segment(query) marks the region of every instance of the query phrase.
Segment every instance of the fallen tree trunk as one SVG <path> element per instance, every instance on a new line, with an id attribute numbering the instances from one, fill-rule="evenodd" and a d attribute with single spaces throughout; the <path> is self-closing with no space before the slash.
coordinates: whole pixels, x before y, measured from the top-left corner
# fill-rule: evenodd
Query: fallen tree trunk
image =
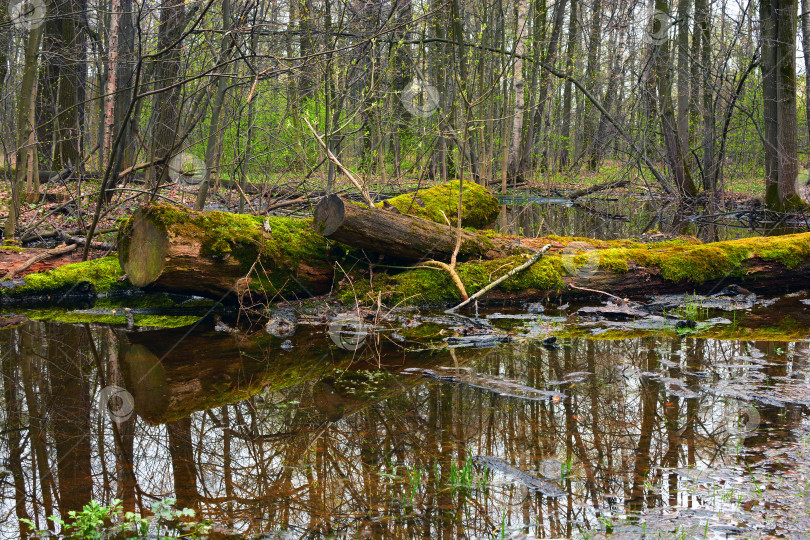
<path id="1" fill-rule="evenodd" d="M 284 295 L 309 296 L 326 292 L 332 286 L 333 262 L 329 243 L 312 230 L 311 221 L 286 218 L 270 218 L 221 212 L 196 212 L 172 204 L 158 203 L 141 208 L 122 225 L 119 234 L 119 262 L 134 286 L 218 297 L 233 292 L 239 295 L 254 292 L 268 298 Z"/>
<path id="2" fill-rule="evenodd" d="M 130 282 L 137 287 L 218 297 L 232 291 L 238 294 L 254 292 L 266 297 L 310 296 L 324 293 L 332 287 L 334 258 L 331 243 L 313 230 L 312 221 L 273 217 L 266 218 L 221 212 L 195 212 L 170 204 L 158 203 L 141 208 L 123 224 L 119 232 L 119 261 Z M 406 224 L 411 229 L 401 231 L 406 247 L 399 253 L 389 253 L 407 260 L 418 260 L 423 257 L 449 258 L 455 243 L 455 230 L 446 225 L 385 210 L 370 210 L 360 205 L 345 203 L 351 216 L 353 211 L 388 219 L 375 223 L 375 230 L 381 234 L 380 241 L 365 247 L 376 250 L 391 242 L 392 221 Z M 387 206 L 426 213 L 439 218 L 447 211 L 457 212 L 458 182 L 446 184 L 391 199 Z M 511 240 L 492 240 L 482 233 L 464 231 L 461 258 L 503 256 L 513 249 Z M 473 221 L 493 220 L 497 213 L 497 201 L 485 188 L 472 185 L 464 190 L 463 219 L 466 215 Z M 414 234 L 414 222 L 430 234 L 422 235 Z M 409 237 L 418 241 L 407 247 Z"/>
<path id="3" fill-rule="evenodd" d="M 449 260 L 455 248 L 457 232 L 455 228 L 418 217 L 403 214 L 395 210 L 372 210 L 344 200 L 334 194 L 321 200 L 314 211 L 314 229 L 326 238 L 354 247 L 410 261 L 417 261 L 430 259 Z M 479 232 L 461 230 L 460 260 L 479 257 L 490 259 L 502 257 L 514 250 L 514 243 L 504 237 L 491 237 Z"/>
<path id="4" fill-rule="evenodd" d="M 603 191 L 620 188 L 629 185 L 629 180 L 623 179 L 619 180 L 611 181 L 595 185 L 575 191 L 569 194 L 568 198 L 572 200 Z"/>
<path id="5" fill-rule="evenodd" d="M 716 293 L 729 284 L 740 284 L 757 293 L 778 294 L 810 287 L 810 233 L 775 237 L 761 237 L 706 244 L 689 244 L 681 240 L 645 245 L 625 241 L 617 242 L 618 246 L 599 249 L 569 249 L 582 242 L 570 242 L 567 249 L 550 252 L 526 270 L 510 278 L 484 296 L 486 302 L 507 302 L 542 299 L 551 296 L 561 296 L 573 299 L 600 296 L 595 290 L 626 298 L 643 298 L 656 295 L 695 292 Z M 344 287 L 334 293 L 340 300 L 374 302 L 380 293 L 387 304 L 402 304 L 444 306 L 458 304 L 460 296 L 449 275 L 438 269 L 422 267 L 392 275 L 384 275 L 368 286 L 368 280 L 353 279 L 351 289 Z M 501 259 L 468 262 L 457 265 L 456 272 L 470 295 L 527 261 L 526 256 L 519 255 Z M 571 286 L 592 290 L 575 289 Z"/>

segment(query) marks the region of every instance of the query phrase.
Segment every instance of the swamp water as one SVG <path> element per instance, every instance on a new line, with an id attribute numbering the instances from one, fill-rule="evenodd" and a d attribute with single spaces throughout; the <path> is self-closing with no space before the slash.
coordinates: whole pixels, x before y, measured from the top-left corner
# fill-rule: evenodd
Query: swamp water
<path id="1" fill-rule="evenodd" d="M 72 324 L 31 321 L 0 331 L 2 374 L 2 512 L 0 538 L 19 538 L 21 516 L 42 528 L 53 528 L 45 516 L 79 510 L 92 499 L 107 506 L 119 498 L 124 511 L 138 512 L 154 522 L 153 503 L 174 498 L 174 507 L 194 509 L 194 520 L 214 523 L 213 538 L 390 538 L 810 538 L 810 295 L 800 294 L 776 299 L 669 298 L 661 315 L 621 321 L 575 315 L 579 306 L 532 305 L 484 312 L 475 320 L 404 311 L 361 323 L 313 314 L 299 319 L 297 332 L 282 338 L 269 336 L 261 326 L 207 317 L 196 324 L 160 330 L 121 324 Z M 559 234 L 586 234 L 608 238 L 628 235 L 628 230 L 601 220 L 603 229 L 568 230 L 562 211 L 535 211 L 520 228 L 560 222 Z M 699 321 L 696 325 L 677 324 L 687 318 Z"/>

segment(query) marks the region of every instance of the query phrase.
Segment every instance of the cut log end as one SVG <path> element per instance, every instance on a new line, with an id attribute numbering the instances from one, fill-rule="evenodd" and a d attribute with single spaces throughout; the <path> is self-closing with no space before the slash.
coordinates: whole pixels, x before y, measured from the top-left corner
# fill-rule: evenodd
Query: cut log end
<path id="1" fill-rule="evenodd" d="M 337 195 L 333 194 L 322 199 L 315 209 L 313 225 L 318 234 L 328 237 L 334 233 L 343 223 L 345 215 L 345 208 L 343 200 Z"/>
<path id="2" fill-rule="evenodd" d="M 138 287 L 144 287 L 154 283 L 163 271 L 168 248 L 168 236 L 149 220 L 141 216 L 141 220 L 137 217 L 131 221 L 130 229 L 128 233 L 128 240 L 121 248 L 119 255 L 119 261 L 132 284 Z"/>

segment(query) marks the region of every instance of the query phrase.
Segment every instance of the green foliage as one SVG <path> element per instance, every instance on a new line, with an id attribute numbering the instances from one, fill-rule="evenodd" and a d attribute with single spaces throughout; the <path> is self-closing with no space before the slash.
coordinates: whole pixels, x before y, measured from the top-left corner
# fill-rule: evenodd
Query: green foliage
<path id="1" fill-rule="evenodd" d="M 195 511 L 189 508 L 175 509 L 176 499 L 168 498 L 152 503 L 152 516 L 145 518 L 135 513 L 122 511 L 121 500 L 115 498 L 109 506 L 102 505 L 92 499 L 81 511 L 69 511 L 66 520 L 54 515 L 48 518 L 61 528 L 61 535 L 66 538 L 78 540 L 98 540 L 115 536 L 127 538 L 145 538 L 161 540 L 175 538 L 202 538 L 210 532 L 211 528 L 209 521 L 191 521 L 195 516 Z M 27 518 L 20 521 L 29 528 L 32 534 L 43 538 L 52 536 L 48 530 L 40 530 Z"/>

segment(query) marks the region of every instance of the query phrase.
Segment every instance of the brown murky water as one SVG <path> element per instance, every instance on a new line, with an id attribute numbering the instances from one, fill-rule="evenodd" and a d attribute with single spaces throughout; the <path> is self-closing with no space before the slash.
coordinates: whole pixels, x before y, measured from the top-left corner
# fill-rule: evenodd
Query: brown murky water
<path id="1" fill-rule="evenodd" d="M 810 538 L 810 394 L 808 341 L 743 341 L 654 336 L 604 340 L 583 337 L 559 339 L 557 348 L 547 349 L 537 340 L 521 340 L 486 349 L 405 350 L 395 338 L 370 339 L 356 351 L 346 351 L 327 336 L 327 327 L 302 327 L 292 339 L 292 349 L 281 349 L 281 340 L 262 334 L 217 332 L 207 322 L 194 329 L 133 332 L 101 326 L 31 323 L 0 332 L 3 378 L 3 519 L 0 536 L 17 537 L 20 515 L 46 527 L 45 515 L 79 509 L 92 498 L 105 504 L 118 497 L 126 510 L 147 512 L 151 502 L 167 497 L 228 529 L 254 537 L 277 538 Z"/>

